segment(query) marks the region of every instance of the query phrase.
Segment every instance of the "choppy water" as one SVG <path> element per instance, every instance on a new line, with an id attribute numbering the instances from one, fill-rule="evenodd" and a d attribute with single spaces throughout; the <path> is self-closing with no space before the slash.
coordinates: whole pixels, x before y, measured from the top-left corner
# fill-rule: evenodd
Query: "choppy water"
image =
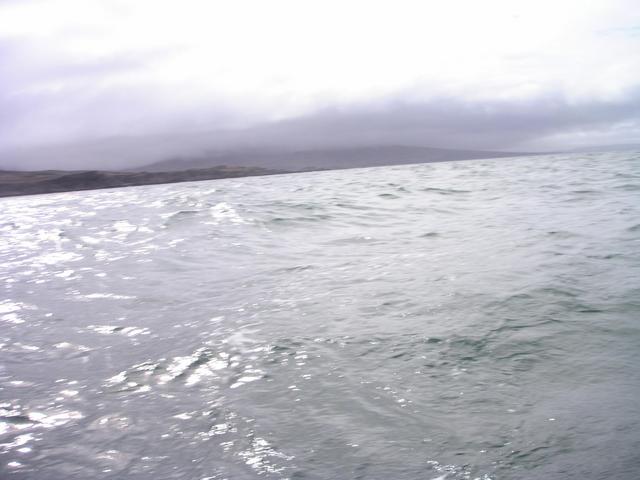
<path id="1" fill-rule="evenodd" d="M 592 154 L 418 165 L 239 179 L 4 199 L 0 200 L 0 289 L 0 477 L 20 479 L 447 479 L 640 479 L 640 154 Z"/>

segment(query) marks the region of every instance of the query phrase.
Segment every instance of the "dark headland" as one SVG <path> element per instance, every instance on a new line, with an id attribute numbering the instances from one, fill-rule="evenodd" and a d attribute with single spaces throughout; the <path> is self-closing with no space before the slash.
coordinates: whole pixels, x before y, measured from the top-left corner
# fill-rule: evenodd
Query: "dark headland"
<path id="1" fill-rule="evenodd" d="M 446 161 L 520 156 L 526 153 L 514 153 L 460 150 L 407 146 L 373 146 L 363 147 L 292 151 L 263 151 L 217 152 L 194 158 L 178 158 L 161 161 L 134 169 L 121 171 L 99 170 L 44 170 L 36 171 L 0 170 L 0 197 L 72 191 L 217 179 L 334 169 L 382 166 Z"/>

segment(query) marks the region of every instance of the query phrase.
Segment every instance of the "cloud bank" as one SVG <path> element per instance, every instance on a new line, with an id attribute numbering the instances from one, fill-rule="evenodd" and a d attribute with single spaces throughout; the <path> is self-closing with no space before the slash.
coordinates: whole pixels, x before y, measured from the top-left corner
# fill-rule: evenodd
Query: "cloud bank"
<path id="1" fill-rule="evenodd" d="M 314 2 L 284 0 L 260 1 L 79 0 L 0 0 L 0 151 L 0 168 L 123 168 L 173 156 L 195 155 L 218 149 L 265 148 L 308 148 L 388 144 L 522 151 L 551 150 L 598 144 L 640 142 L 640 12 L 634 0 L 550 1 L 455 0 L 451 2 L 392 1 Z"/>

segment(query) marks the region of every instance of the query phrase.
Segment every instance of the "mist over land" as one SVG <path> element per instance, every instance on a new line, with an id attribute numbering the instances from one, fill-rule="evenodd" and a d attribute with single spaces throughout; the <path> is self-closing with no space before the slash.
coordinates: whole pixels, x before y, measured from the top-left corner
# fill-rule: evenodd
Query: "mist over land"
<path id="1" fill-rule="evenodd" d="M 516 101 L 465 102 L 458 99 L 444 98 L 423 102 L 392 99 L 325 109 L 308 115 L 279 121 L 265 122 L 245 128 L 226 127 L 213 130 L 181 132 L 179 128 L 162 132 L 111 136 L 72 142 L 60 142 L 44 145 L 4 146 L 0 156 L 0 168 L 15 170 L 36 170 L 52 168 L 71 170 L 97 169 L 106 170 L 142 169 L 153 164 L 169 166 L 169 170 L 179 169 L 182 160 L 185 168 L 220 165 L 246 166 L 295 170 L 311 168 L 343 168 L 389 164 L 508 156 L 522 152 L 539 153 L 595 148 L 604 143 L 625 143 L 638 141 L 634 131 L 640 109 L 640 89 L 621 100 L 595 100 L 575 105 L 558 96 Z M 369 161 L 360 157 L 373 154 Z M 400 157 L 389 156 L 392 151 Z"/>

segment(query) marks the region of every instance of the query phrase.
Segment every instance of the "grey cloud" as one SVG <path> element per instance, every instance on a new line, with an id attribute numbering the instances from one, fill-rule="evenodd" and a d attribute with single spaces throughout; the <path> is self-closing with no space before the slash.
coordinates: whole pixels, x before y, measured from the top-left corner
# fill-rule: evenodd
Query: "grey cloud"
<path id="1" fill-rule="evenodd" d="M 131 50 L 108 55 L 79 58 L 56 54 L 56 44 L 33 37 L 0 38 L 0 168 L 127 168 L 173 157 L 211 156 L 216 152 L 267 149 L 272 151 L 382 145 L 406 145 L 479 150 L 528 151 L 558 149 L 591 143 L 640 142 L 640 85 L 617 100 L 589 99 L 570 101 L 557 89 L 524 99 L 471 101 L 450 95 L 419 102 L 414 91 L 399 91 L 395 95 L 348 104 L 328 103 L 307 115 L 276 122 L 260 121 L 259 113 L 251 112 L 250 98 L 241 106 L 240 99 L 189 90 L 187 81 L 174 89 L 151 75 L 153 62 L 165 65 L 167 58 L 184 53 L 184 47 L 175 46 L 138 51 Z M 508 58 L 526 81 L 527 73 L 543 62 L 546 52 L 513 53 Z M 135 77 L 140 72 L 140 81 L 112 81 L 122 77 Z"/>
<path id="2" fill-rule="evenodd" d="M 640 121 L 640 88 L 629 94 L 624 100 L 613 102 L 591 100 L 578 104 L 572 104 L 560 95 L 552 93 L 524 101 L 501 101 L 467 102 L 452 98 L 442 98 L 424 103 L 414 103 L 399 99 L 371 105 L 365 105 L 350 109 L 329 109 L 307 118 L 286 122 L 274 127 L 274 133 L 281 129 L 300 138 L 306 137 L 311 142 L 331 142 L 342 143 L 359 142 L 406 143 L 414 145 L 424 145 L 505 150 L 521 148 L 522 143 L 530 143 L 556 133 L 569 133 L 573 131 L 607 129 L 610 125 L 625 121 Z"/>
<path id="3" fill-rule="evenodd" d="M 95 138 L 107 134 L 130 133 L 145 134 L 162 128 L 168 120 L 174 126 L 177 120 L 181 120 L 179 112 L 167 112 L 158 99 L 167 93 L 149 86 L 121 85 L 116 82 L 109 82 L 120 75 L 134 75 L 139 72 L 143 72 L 154 62 L 179 52 L 180 48 L 153 49 L 108 55 L 89 59 L 62 59 L 53 52 L 43 48 L 40 43 L 18 38 L 0 40 L 0 149 L 14 146 Z M 194 115 L 185 115 L 184 120 L 187 124 L 198 112 L 190 112 Z"/>
<path id="4" fill-rule="evenodd" d="M 576 104 L 553 92 L 525 101 L 501 101 L 467 102 L 453 98 L 441 98 L 426 102 L 411 102 L 402 93 L 384 100 L 366 102 L 356 105 L 328 107 L 311 115 L 278 122 L 265 123 L 244 129 L 215 129 L 192 133 L 175 133 L 189 131 L 187 112 L 181 123 L 173 117 L 155 123 L 157 134 L 122 136 L 49 148 L 5 152 L 0 165 L 9 168 L 119 168 L 134 167 L 169 158 L 215 156 L 217 152 L 263 150 L 275 152 L 308 149 L 385 145 L 406 145 L 478 150 L 527 151 L 564 148 L 561 144 L 550 143 L 547 138 L 561 134 L 568 138 L 591 132 L 599 141 L 618 140 L 614 131 L 617 125 L 624 125 L 627 138 L 633 141 L 640 141 L 640 87 L 618 101 L 591 100 Z M 103 99 L 97 102 L 102 113 L 111 121 L 125 122 L 131 120 L 131 114 L 126 112 L 125 105 L 135 105 L 136 100 L 142 102 L 137 94 L 129 92 L 131 96 L 118 99 Z M 203 119 L 215 119 L 215 124 L 224 124 L 224 114 L 204 109 L 200 114 Z M 140 121 L 151 112 L 142 111 Z"/>

